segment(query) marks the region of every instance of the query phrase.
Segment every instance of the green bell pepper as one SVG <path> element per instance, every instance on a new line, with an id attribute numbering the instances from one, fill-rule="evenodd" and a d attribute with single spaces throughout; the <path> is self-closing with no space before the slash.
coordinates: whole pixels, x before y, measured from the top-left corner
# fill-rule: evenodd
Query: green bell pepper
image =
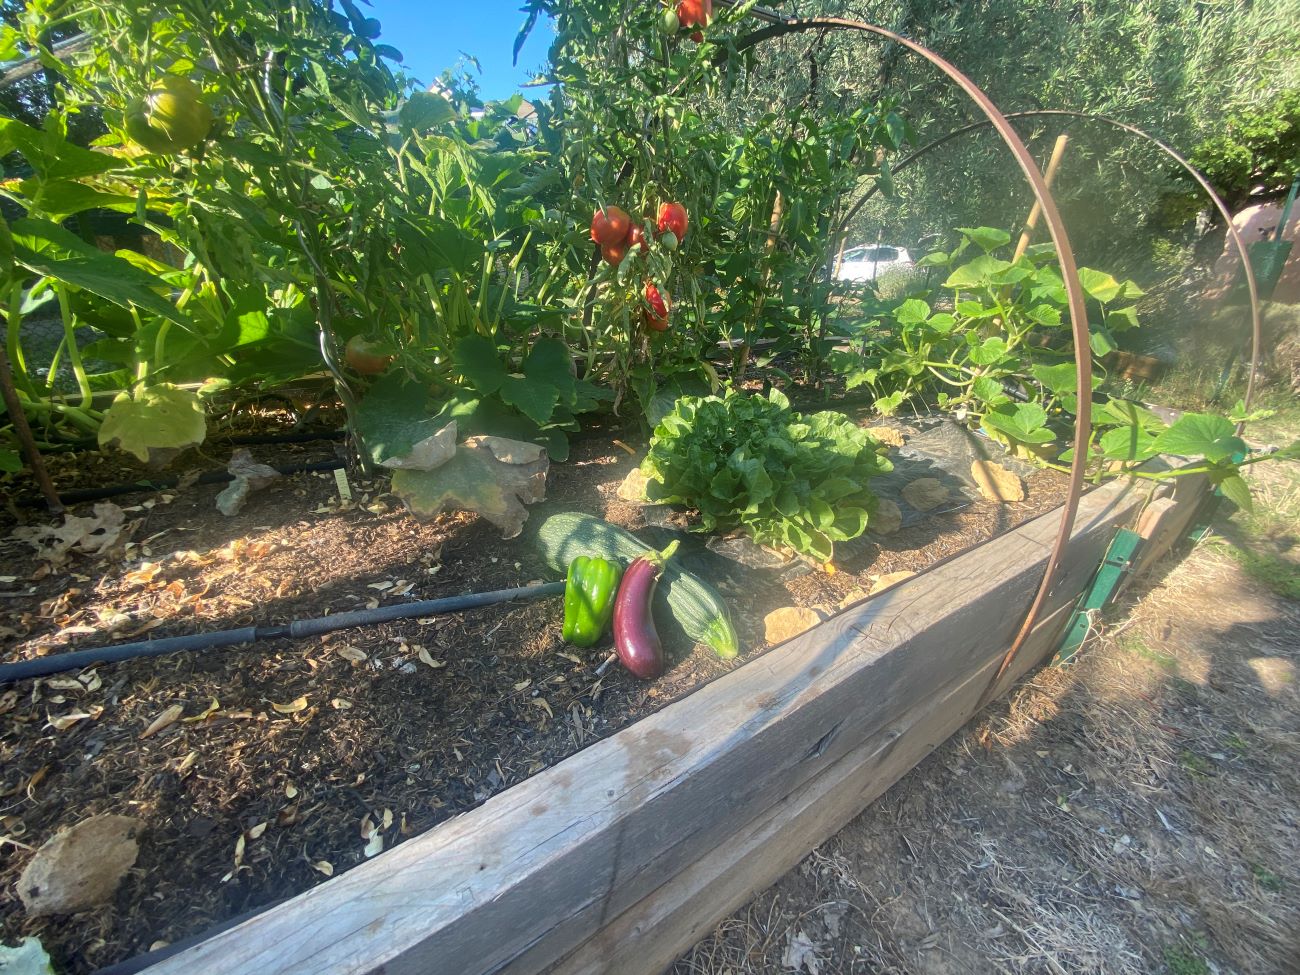
<path id="1" fill-rule="evenodd" d="M 595 644 L 602 636 L 611 618 L 622 570 L 619 564 L 602 558 L 579 556 L 570 563 L 567 573 L 564 604 L 563 640 L 574 645 L 585 647 Z"/>

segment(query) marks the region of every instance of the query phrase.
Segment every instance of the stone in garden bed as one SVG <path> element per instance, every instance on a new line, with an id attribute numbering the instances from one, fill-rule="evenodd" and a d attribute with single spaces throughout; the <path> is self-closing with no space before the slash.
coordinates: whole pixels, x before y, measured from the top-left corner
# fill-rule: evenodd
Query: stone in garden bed
<path id="1" fill-rule="evenodd" d="M 902 492 L 903 499 L 912 507 L 919 511 L 925 512 L 937 507 L 949 498 L 951 491 L 936 478 L 918 478 L 907 485 Z"/>
<path id="2" fill-rule="evenodd" d="M 970 472 L 984 497 L 998 502 L 1018 502 L 1024 500 L 1025 492 L 1021 478 L 1001 465 L 991 461 L 977 460 L 972 462 Z"/>

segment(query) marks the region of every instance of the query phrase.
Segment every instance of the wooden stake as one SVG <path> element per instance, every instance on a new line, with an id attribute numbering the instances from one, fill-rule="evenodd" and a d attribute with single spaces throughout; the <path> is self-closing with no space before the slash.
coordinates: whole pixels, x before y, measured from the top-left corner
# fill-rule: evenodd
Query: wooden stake
<path id="1" fill-rule="evenodd" d="M 5 349 L 0 345 L 0 391 L 18 439 L 41 492 L 51 512 L 60 514 L 64 508 L 43 461 L 16 390 L 9 361 Z"/>
<path id="2" fill-rule="evenodd" d="M 1013 263 L 1021 258 L 1030 242 L 1033 233 L 1041 214 L 1041 207 L 1036 201 L 1031 210 L 1013 256 Z M 1050 189 L 1054 182 L 1064 151 L 1069 140 L 1069 136 L 1063 133 L 1057 138 L 1051 154 L 1045 174 L 1046 185 Z"/>

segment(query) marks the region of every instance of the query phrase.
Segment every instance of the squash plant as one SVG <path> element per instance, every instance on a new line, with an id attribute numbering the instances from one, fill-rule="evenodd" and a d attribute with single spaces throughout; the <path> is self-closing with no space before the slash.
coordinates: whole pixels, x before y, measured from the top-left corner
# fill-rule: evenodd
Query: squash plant
<path id="1" fill-rule="evenodd" d="M 576 398 L 561 404 L 556 382 L 515 372 L 541 334 L 563 335 L 562 322 L 545 310 L 557 273 L 538 271 L 536 238 L 550 232 L 537 198 L 550 182 L 544 154 L 517 116 L 520 100 L 485 107 L 451 83 L 444 94 L 413 91 L 389 66 L 401 54 L 374 41 L 378 26 L 350 2 L 285 5 L 262 0 L 241 0 L 215 8 L 198 0 L 182 0 L 163 11 L 149 3 L 35 0 L 29 43 L 39 50 L 41 18 L 71 17 L 97 36 L 91 52 L 61 66 L 67 107 L 97 106 L 111 131 L 94 153 L 68 147 L 113 169 L 123 211 L 179 251 L 182 266 L 169 267 L 130 251 L 117 256 L 154 277 L 152 309 L 102 330 L 95 357 L 121 367 L 118 376 L 135 397 L 149 384 L 218 378 L 235 384 L 289 379 L 324 368 L 332 375 L 357 431 L 372 372 L 385 367 L 413 387 L 464 403 L 463 391 L 492 403 L 483 421 L 544 442 L 559 454 L 554 427 L 572 425 Z M 175 92 L 202 98 L 203 125 L 167 124 L 181 110 Z M 72 190 L 89 206 L 107 205 L 84 174 L 71 174 Z M 349 367 L 344 351 L 349 341 L 374 350 L 364 369 Z M 485 346 L 509 380 L 496 381 L 481 361 Z"/>
<path id="2" fill-rule="evenodd" d="M 122 174 L 130 162 L 115 154 L 89 151 L 68 141 L 65 115 L 54 111 L 39 130 L 12 119 L 0 119 L 0 155 L 17 159 L 25 172 L 0 182 L 0 194 L 23 214 L 4 225 L 10 259 L 0 275 L 0 304 L 6 319 L 5 345 L 19 401 L 46 439 L 58 437 L 63 429 L 74 435 L 98 434 L 102 443 L 115 442 L 145 460 L 153 448 L 185 446 L 202 441 L 206 427 L 198 394 L 178 387 L 152 372 L 150 363 L 161 363 L 166 333 L 174 327 L 190 347 L 201 346 L 217 336 L 201 313 L 202 299 L 184 288 L 178 301 L 170 298 L 179 283 L 166 268 L 135 252 L 105 253 L 65 227 L 64 222 L 93 209 L 135 211 L 138 201 Z M 39 362 L 29 355 L 22 339 L 25 318 L 56 313 L 63 335 L 52 353 Z M 115 340 L 132 346 L 148 333 L 150 350 L 131 355 L 133 370 L 93 373 L 86 360 L 113 360 L 106 350 Z M 95 408 L 94 389 L 127 387 L 105 412 Z M 62 362 L 67 361 L 77 392 L 70 397 L 55 387 Z M 89 344 L 83 337 L 93 329 L 105 338 Z"/>
<path id="3" fill-rule="evenodd" d="M 859 326 L 862 337 L 857 349 L 832 353 L 830 365 L 844 376 L 847 387 L 871 386 L 877 409 L 888 416 L 909 400 L 930 401 L 1043 465 L 1065 470 L 1072 460 L 1072 418 L 1077 408 L 1072 336 L 1067 315 L 1067 297 L 1051 244 L 1032 246 L 1015 260 L 1006 254 L 1011 236 L 1000 228 L 959 228 L 959 242 L 951 252 L 934 251 L 917 263 L 938 275 L 941 283 L 908 296 Z M 1094 411 L 1088 446 L 1088 462 L 1093 478 L 1129 473 L 1156 478 L 1204 471 L 1235 502 L 1249 507 L 1251 496 L 1239 468 L 1265 458 L 1251 457 L 1234 424 L 1267 416 L 1266 411 L 1247 415 L 1240 403 L 1230 416 L 1188 413 L 1169 425 L 1149 409 L 1120 398 L 1102 395 Z M 1091 268 L 1079 268 L 1080 281 L 1088 297 L 1090 348 L 1094 361 L 1094 390 L 1104 385 L 1105 357 L 1117 348 L 1116 336 L 1140 326 L 1135 303 L 1144 294 L 1137 285 Z M 1141 464 L 1161 453 L 1186 457 L 1194 462 L 1172 474 L 1140 471 Z"/>

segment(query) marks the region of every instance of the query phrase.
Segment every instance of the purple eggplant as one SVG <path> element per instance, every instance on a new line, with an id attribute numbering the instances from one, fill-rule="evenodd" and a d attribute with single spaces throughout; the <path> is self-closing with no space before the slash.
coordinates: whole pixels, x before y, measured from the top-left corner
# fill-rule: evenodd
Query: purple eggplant
<path id="1" fill-rule="evenodd" d="M 677 548 L 678 542 L 673 542 L 662 552 L 636 558 L 624 573 L 614 604 L 613 629 L 615 646 L 620 662 L 635 676 L 642 679 L 658 678 L 663 672 L 665 663 L 662 646 L 652 616 L 651 607 L 661 569 Z"/>

